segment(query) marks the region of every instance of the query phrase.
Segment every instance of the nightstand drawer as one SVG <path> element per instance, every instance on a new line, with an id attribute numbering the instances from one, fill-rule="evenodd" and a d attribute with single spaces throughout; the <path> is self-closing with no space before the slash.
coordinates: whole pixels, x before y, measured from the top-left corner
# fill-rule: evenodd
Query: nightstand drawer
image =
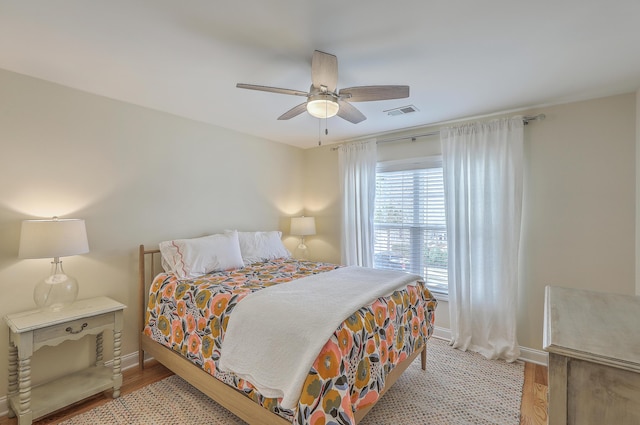
<path id="1" fill-rule="evenodd" d="M 59 339 L 64 340 L 75 337 L 79 338 L 85 335 L 98 333 L 102 331 L 106 328 L 112 328 L 114 321 L 114 313 L 107 313 L 105 314 L 79 319 L 35 330 L 33 337 L 34 346 L 37 346 L 44 342 L 49 346 L 52 341 L 54 346 Z"/>

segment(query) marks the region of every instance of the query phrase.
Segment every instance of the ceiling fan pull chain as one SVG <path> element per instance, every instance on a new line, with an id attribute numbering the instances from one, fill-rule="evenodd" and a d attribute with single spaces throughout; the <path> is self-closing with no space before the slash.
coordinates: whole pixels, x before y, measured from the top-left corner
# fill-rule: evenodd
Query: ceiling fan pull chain
<path id="1" fill-rule="evenodd" d="M 321 120 L 318 120 L 319 127 L 318 130 L 318 146 L 321 146 Z"/>
<path id="2" fill-rule="evenodd" d="M 328 114 L 327 109 L 328 111 L 328 105 L 329 104 L 325 103 L 325 119 L 324 117 L 325 123 L 325 135 L 328 136 L 328 130 L 327 126 Z"/>

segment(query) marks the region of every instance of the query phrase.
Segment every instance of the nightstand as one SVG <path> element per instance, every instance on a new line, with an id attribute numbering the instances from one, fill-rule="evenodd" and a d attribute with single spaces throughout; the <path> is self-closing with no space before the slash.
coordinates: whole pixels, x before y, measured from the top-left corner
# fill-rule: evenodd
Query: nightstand
<path id="1" fill-rule="evenodd" d="M 119 397 L 122 383 L 121 364 L 121 338 L 123 323 L 123 311 L 126 306 L 107 297 L 99 297 L 77 301 L 62 311 L 35 310 L 8 315 L 3 318 L 10 329 L 8 389 L 8 399 L 10 417 L 17 416 L 19 425 L 30 424 L 35 419 L 102 391 L 113 388 L 113 398 Z M 80 339 L 87 335 L 96 335 L 96 364 L 88 368 L 36 387 L 31 388 L 31 356 L 37 350 L 45 346 L 56 346 L 65 341 Z M 113 368 L 106 368 L 103 360 L 103 334 L 104 330 L 112 330 L 114 336 L 113 351 Z"/>

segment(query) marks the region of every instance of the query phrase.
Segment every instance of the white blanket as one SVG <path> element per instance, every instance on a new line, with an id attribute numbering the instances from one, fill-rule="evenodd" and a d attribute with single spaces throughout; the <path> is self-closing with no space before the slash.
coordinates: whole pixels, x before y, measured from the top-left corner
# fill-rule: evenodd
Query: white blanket
<path id="1" fill-rule="evenodd" d="M 230 371 L 251 383 L 266 397 L 282 398 L 281 405 L 288 409 L 295 409 L 307 375 L 321 349 L 342 322 L 359 309 L 374 302 L 377 298 L 389 295 L 422 277 L 401 272 L 351 266 L 303 278 L 264 289 L 249 295 L 236 306 L 231 315 L 222 344 L 219 365 L 221 370 Z"/>

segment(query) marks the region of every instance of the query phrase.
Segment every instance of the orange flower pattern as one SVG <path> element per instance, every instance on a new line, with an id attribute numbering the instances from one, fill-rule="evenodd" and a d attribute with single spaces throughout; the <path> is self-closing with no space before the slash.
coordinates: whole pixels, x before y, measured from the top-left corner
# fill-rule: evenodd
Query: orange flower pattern
<path id="1" fill-rule="evenodd" d="M 235 307 L 246 295 L 274 284 L 332 270 L 339 267 L 333 264 L 285 259 L 278 259 L 237 269 L 214 273 L 191 280 L 179 281 L 171 274 L 159 274 L 152 283 L 144 333 L 160 343 L 176 351 L 218 379 L 238 389 L 251 399 L 295 424 L 354 424 L 354 410 L 366 407 L 377 400 L 385 382 L 386 375 L 402 360 L 423 347 L 425 339 L 432 335 L 437 301 L 421 282 L 394 293 L 360 309 L 344 321 L 325 345 L 313 365 L 305 382 L 297 408 L 293 411 L 282 408 L 276 399 L 264 397 L 248 382 L 217 368 L 221 347 L 229 317 Z"/>

